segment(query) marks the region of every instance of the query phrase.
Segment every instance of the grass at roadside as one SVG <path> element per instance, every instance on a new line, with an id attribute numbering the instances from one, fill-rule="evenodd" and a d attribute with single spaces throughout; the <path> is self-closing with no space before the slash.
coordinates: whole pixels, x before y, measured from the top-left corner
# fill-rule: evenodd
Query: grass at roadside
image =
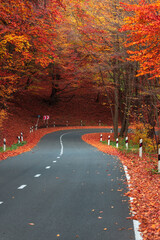
<path id="1" fill-rule="evenodd" d="M 3 147 L 0 147 L 0 152 L 3 152 L 15 150 L 21 146 L 23 146 L 28 142 L 24 141 L 22 142 L 13 144 L 13 145 L 6 147 L 6 151 L 4 151 Z"/>
<path id="2" fill-rule="evenodd" d="M 118 147 L 119 150 L 123 152 L 123 151 L 127 153 L 131 153 L 130 152 L 134 153 L 138 153 L 139 149 L 139 145 L 137 144 L 138 145 L 133 144 L 133 142 L 131 139 L 128 145 L 128 149 L 126 149 L 126 145 L 125 140 L 124 138 L 119 138 Z M 114 141 L 110 141 L 110 144 L 111 146 L 116 148 L 116 142 Z M 103 141 L 101 142 L 108 145 L 108 141 Z"/>

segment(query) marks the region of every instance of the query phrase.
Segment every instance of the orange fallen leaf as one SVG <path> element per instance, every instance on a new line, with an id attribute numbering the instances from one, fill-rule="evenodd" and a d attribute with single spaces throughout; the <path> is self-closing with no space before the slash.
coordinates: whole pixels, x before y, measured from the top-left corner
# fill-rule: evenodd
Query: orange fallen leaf
<path id="1" fill-rule="evenodd" d="M 108 228 L 104 228 L 104 231 L 108 230 L 106 229 Z"/>
<path id="2" fill-rule="evenodd" d="M 30 226 L 34 226 L 36 224 L 33 223 L 29 223 Z"/>

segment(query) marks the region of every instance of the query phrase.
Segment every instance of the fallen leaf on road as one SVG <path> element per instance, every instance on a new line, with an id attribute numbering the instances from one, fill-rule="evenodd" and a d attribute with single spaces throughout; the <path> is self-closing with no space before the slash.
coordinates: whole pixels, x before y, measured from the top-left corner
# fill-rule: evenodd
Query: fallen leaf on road
<path id="1" fill-rule="evenodd" d="M 60 234 L 57 234 L 57 237 L 60 237 Z"/>
<path id="2" fill-rule="evenodd" d="M 120 231 L 125 230 L 125 228 L 123 227 L 118 229 Z"/>
<path id="3" fill-rule="evenodd" d="M 30 226 L 34 226 L 36 224 L 33 223 L 29 223 Z"/>
<path id="4" fill-rule="evenodd" d="M 92 212 L 96 211 L 94 210 L 96 209 L 92 209 Z"/>
<path id="5" fill-rule="evenodd" d="M 111 208 L 114 208 L 114 206 L 111 206 Z"/>
<path id="6" fill-rule="evenodd" d="M 119 190 L 116 190 L 120 192 L 124 190 L 122 189 L 118 189 Z"/>
<path id="7" fill-rule="evenodd" d="M 59 179 L 59 177 L 56 177 L 56 179 Z"/>
<path id="8" fill-rule="evenodd" d="M 98 219 L 102 219 L 103 218 L 99 216 Z"/>
<path id="9" fill-rule="evenodd" d="M 103 211 L 99 211 L 99 213 L 103 213 Z"/>
<path id="10" fill-rule="evenodd" d="M 108 230 L 106 229 L 108 228 L 104 228 L 104 231 Z"/>
<path id="11" fill-rule="evenodd" d="M 79 238 L 79 235 L 76 235 L 76 238 Z"/>

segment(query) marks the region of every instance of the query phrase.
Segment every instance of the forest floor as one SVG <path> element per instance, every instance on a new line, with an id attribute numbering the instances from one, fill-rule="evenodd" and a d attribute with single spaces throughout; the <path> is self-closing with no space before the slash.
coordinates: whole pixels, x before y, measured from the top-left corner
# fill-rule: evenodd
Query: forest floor
<path id="1" fill-rule="evenodd" d="M 3 144 L 3 138 L 6 138 L 7 142 L 7 146 L 17 142 L 17 135 L 18 137 L 22 131 L 24 135 L 24 140 L 28 139 L 30 127 L 35 126 L 39 115 L 41 116 L 38 124 L 40 128 L 45 126 L 43 119 L 44 114 L 50 116 L 49 122 L 49 126 L 53 126 L 55 121 L 56 126 L 66 126 L 66 120 L 69 126 L 80 126 L 82 121 L 83 126 L 99 126 L 99 120 L 101 120 L 102 125 L 112 125 L 112 121 L 110 111 L 108 107 L 102 104 L 103 100 L 102 97 L 99 102 L 96 102 L 97 94 L 93 91 L 89 89 L 84 88 L 78 89 L 75 92 L 66 94 L 60 101 L 53 105 L 48 104 L 50 93 L 51 95 L 51 90 L 47 87 L 40 91 L 31 93 L 31 91 L 25 92 L 17 93 L 12 101 L 9 106 L 9 110 L 8 119 L 4 120 L 3 129 L 1 132 L 0 141 L 0 146 L 4 145 Z M 74 94 L 75 95 L 70 101 L 70 97 Z"/>
<path id="2" fill-rule="evenodd" d="M 50 93 L 50 89 L 46 87 L 36 94 L 31 92 L 32 91 L 17 93 L 14 97 L 14 99 L 10 102 L 9 109 L 8 119 L 5 120 L 1 131 L 0 146 L 3 146 L 3 138 L 6 138 L 8 147 L 9 146 L 17 142 L 17 137 L 23 131 L 23 136 L 27 144 L 13 151 L 8 151 L 0 154 L 0 160 L 4 160 L 8 157 L 16 155 L 26 151 L 30 151 L 39 141 L 44 134 L 63 129 L 67 129 L 66 125 L 66 121 L 68 121 L 69 128 L 79 128 L 81 124 L 81 119 L 83 122 L 83 128 L 88 128 L 88 126 L 94 126 L 98 127 L 100 119 L 102 126 L 112 127 L 112 120 L 109 108 L 107 105 L 103 105 L 104 97 L 100 97 L 99 102 L 96 101 L 97 95 L 92 89 L 83 88 L 76 90 L 73 94 L 75 95 L 69 102 L 70 93 L 60 101 L 59 101 L 54 105 L 49 105 L 48 102 Z M 159 199 L 160 193 L 160 174 L 153 174 L 152 169 L 155 168 L 155 162 L 147 156 L 144 156 L 142 160 L 136 155 L 123 153 L 112 147 L 103 144 L 99 142 L 99 135 L 95 134 L 84 136 L 84 140 L 98 148 L 100 150 L 110 154 L 117 155 L 121 160 L 123 164 L 127 166 L 131 179 L 131 183 L 132 189 L 126 194 L 132 198 L 133 196 L 132 211 L 136 212 L 135 218 L 139 220 L 141 224 L 140 228 L 143 235 L 143 240 L 149 240 L 153 239 L 156 240 L 160 239 L 160 203 Z M 34 126 L 37 123 L 38 115 L 40 115 L 39 125 L 40 129 L 30 134 L 30 127 Z M 49 124 L 53 128 L 46 128 L 43 119 L 44 115 L 50 115 Z M 54 129 L 53 125 L 55 121 L 56 126 Z"/>

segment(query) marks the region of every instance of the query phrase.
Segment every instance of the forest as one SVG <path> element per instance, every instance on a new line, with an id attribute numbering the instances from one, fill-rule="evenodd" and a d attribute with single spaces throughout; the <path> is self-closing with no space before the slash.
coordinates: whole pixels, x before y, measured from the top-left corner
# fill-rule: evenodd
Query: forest
<path id="1" fill-rule="evenodd" d="M 18 141 L 16 137 L 23 133 L 25 145 L 16 149 L 0 149 L 0 160 L 28 151 L 34 152 L 33 148 L 45 134 L 60 130 L 65 130 L 69 127 L 73 129 L 80 126 L 87 128 L 103 126 L 107 128 L 113 128 L 113 134 L 111 134 L 112 146 L 107 146 L 106 142 L 99 142 L 99 133 L 83 136 L 83 140 L 107 154 L 116 155 L 128 169 L 131 180 L 131 187 L 126 195 L 132 198 L 131 210 L 135 213 L 133 218 L 140 221 L 140 229 L 144 240 L 160 239 L 160 229 L 159 172 L 156 165 L 160 166 L 160 151 L 157 162 L 157 155 L 160 142 L 160 0 L 45 0 L 0 0 L 0 146 L 2 146 L 4 137 L 7 142 L 7 147 Z M 113 147 L 118 136 L 121 142 L 131 128 L 136 129 L 135 140 L 138 147 L 139 139 L 144 138 L 143 147 L 149 151 L 144 153 L 140 158 L 132 145 L 132 152 Z M 50 115 L 49 123 L 58 128 L 45 128 L 43 119 L 43 115 Z M 43 128 L 32 131 L 38 121 Z M 102 135 L 109 139 L 109 132 Z"/>
<path id="2" fill-rule="evenodd" d="M 155 134 L 155 127 L 159 127 L 160 92 L 159 90 L 160 84 L 159 80 L 160 72 L 160 53 L 159 48 L 160 40 L 160 1 L 150 0 L 133 1 L 125 0 L 121 1 L 117 0 L 89 0 L 85 1 L 81 0 L 75 0 L 71 1 L 65 0 L 1 0 L 0 7 L 0 124 L 1 130 L 8 116 L 8 109 L 13 107 L 12 102 L 18 92 L 41 91 L 41 86 L 50 86 L 51 90 L 48 105 L 56 105 L 60 95 L 67 89 L 73 93 L 75 89 L 79 89 L 82 85 L 94 91 L 97 95 L 96 102 L 103 96 L 102 106 L 109 106 L 109 111 L 111 115 L 114 131 L 114 137 L 118 137 L 118 125 L 121 124 L 120 136 L 126 136 L 131 122 L 140 122 L 145 126 L 150 126 L 149 131 L 149 137 L 154 138 L 158 147 L 159 136 Z"/>

